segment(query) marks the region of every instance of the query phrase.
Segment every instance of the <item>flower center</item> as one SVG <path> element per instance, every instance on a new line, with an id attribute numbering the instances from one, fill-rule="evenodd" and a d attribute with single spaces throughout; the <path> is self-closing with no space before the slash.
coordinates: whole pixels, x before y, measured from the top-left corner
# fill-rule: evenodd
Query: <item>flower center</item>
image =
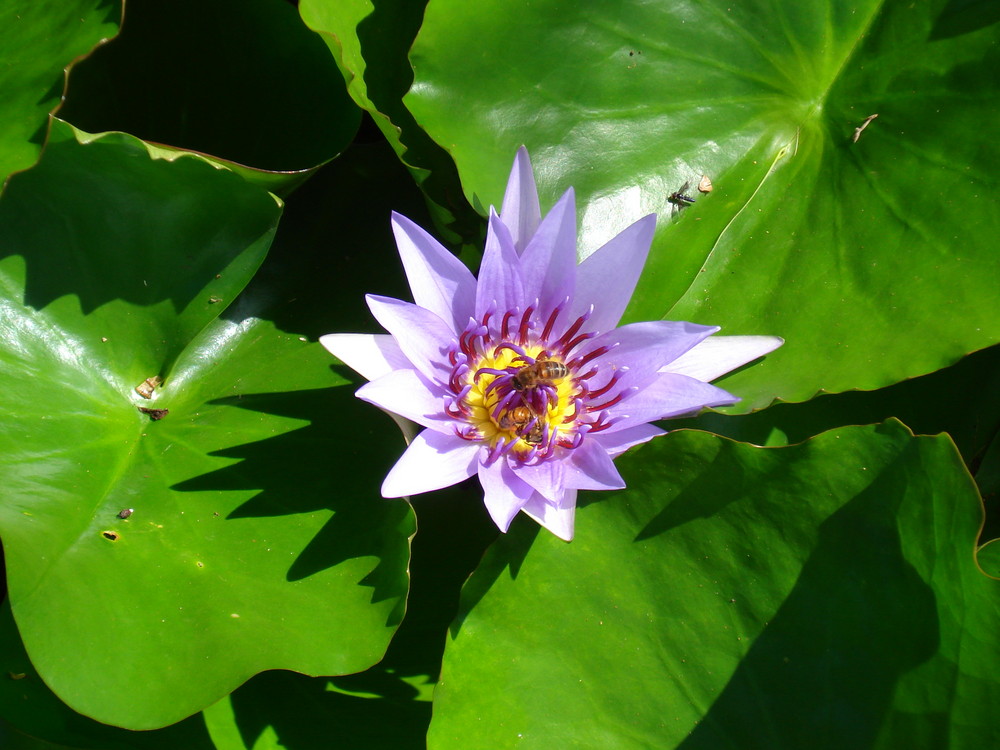
<path id="1" fill-rule="evenodd" d="M 574 351 L 597 333 L 580 332 L 591 313 L 581 316 L 557 337 L 553 333 L 558 317 L 568 300 L 554 309 L 544 322 L 534 316 L 535 308 L 508 311 L 499 317 L 488 311 L 479 322 L 472 319 L 449 354 L 452 367 L 447 413 L 456 419 L 456 433 L 467 440 L 480 441 L 488 447 L 487 463 L 507 454 L 524 463 L 537 463 L 558 452 L 578 448 L 586 434 L 608 428 L 611 424 L 605 409 L 622 398 L 625 390 L 599 404 L 594 397 L 607 394 L 616 388 L 622 372 L 615 372 L 603 387 L 592 391 L 589 380 L 599 373 L 597 366 L 585 367 L 611 347 L 599 347 L 582 355 Z"/>

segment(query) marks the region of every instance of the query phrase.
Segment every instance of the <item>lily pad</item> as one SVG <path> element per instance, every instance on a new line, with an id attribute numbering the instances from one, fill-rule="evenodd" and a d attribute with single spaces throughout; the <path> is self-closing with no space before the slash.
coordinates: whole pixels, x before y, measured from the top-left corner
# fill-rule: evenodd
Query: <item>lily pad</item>
<path id="1" fill-rule="evenodd" d="M 302 0 L 299 10 L 306 24 L 321 35 L 343 71 L 348 85 L 348 92 L 357 104 L 371 115 L 372 119 L 428 198 L 432 216 L 448 239 L 455 241 L 478 242 L 483 233 L 482 221 L 463 198 L 455 165 L 451 158 L 413 119 L 402 100 L 413 81 L 413 72 L 406 57 L 423 19 L 425 1 L 401 0 L 373 3 L 369 0 Z"/>
<path id="2" fill-rule="evenodd" d="M 983 505 L 952 443 L 945 437 L 915 437 L 897 421 L 880 425 L 837 429 L 790 448 L 759 448 L 694 431 L 676 431 L 618 461 L 629 488 L 579 509 L 576 539 L 568 545 L 520 521 L 495 545 L 467 584 L 445 656 L 429 738 L 429 748 L 507 747 L 706 748 L 985 747 L 1000 741 L 992 710 L 1000 693 L 1000 648 L 995 637 L 1000 582 L 983 575 L 973 560 Z"/>
<path id="3" fill-rule="evenodd" d="M 391 424 L 372 423 L 344 384 L 320 346 L 261 317 L 273 296 L 240 293 L 267 253 L 281 209 L 274 197 L 196 156 L 153 159 L 143 143 L 122 133 L 87 139 L 57 121 L 43 158 L 35 168 L 12 179 L 0 205 L 0 271 L 4 431 L 0 439 L 0 467 L 5 478 L 0 516 L 12 610 L 28 654 L 42 679 L 70 708 L 104 722 L 139 730 L 163 726 L 203 709 L 261 670 L 281 667 L 318 675 L 357 672 L 379 660 L 403 613 L 412 512 L 405 503 L 384 501 L 353 467 L 391 462 Z M 337 437 L 343 424 L 357 424 L 350 445 Z"/>
<path id="4" fill-rule="evenodd" d="M 13 172 L 30 167 L 38 159 L 49 115 L 60 102 L 66 83 L 64 70 L 76 59 L 116 34 L 121 20 L 121 3 L 105 0 L 40 0 L 36 2 L 8 2 L 0 5 L 0 91 L 4 92 L 0 100 L 0 185 Z"/>
<path id="5" fill-rule="evenodd" d="M 269 672 L 257 676 L 224 700 L 206 710 L 204 714 L 216 750 L 256 750 L 292 748 L 347 747 L 369 750 L 418 750 L 426 747 L 424 736 L 430 712 L 429 690 L 417 701 L 418 689 L 386 674 L 370 688 L 377 692 L 350 693 L 339 689 L 333 680 L 321 678 L 310 678 L 287 672 Z"/>
<path id="6" fill-rule="evenodd" d="M 775 399 L 805 401 L 817 392 L 874 389 L 935 370 L 1000 340 L 995 255 L 1000 219 L 993 200 L 1000 157 L 993 116 L 1000 102 L 995 70 L 1000 61 L 1000 25 L 986 25 L 942 38 L 938 21 L 947 10 L 943 1 L 912 5 L 867 0 L 861 4 L 748 2 L 566 3 L 547 0 L 524 5 L 437 0 L 430 4 L 410 57 L 417 77 L 405 102 L 424 129 L 453 154 L 470 200 L 499 204 L 511 154 L 524 142 L 535 160 L 544 207 L 572 184 L 577 192 L 584 253 L 592 250 L 628 223 L 651 211 L 661 215 L 653 250 L 626 319 L 669 318 L 721 325 L 728 334 L 780 334 L 788 343 L 764 363 L 726 378 L 723 387 L 744 397 L 737 411 L 761 407 Z M 685 208 L 672 195 L 682 190 L 697 202 Z M 712 193 L 696 192 L 703 174 L 713 182 Z"/>
<path id="7" fill-rule="evenodd" d="M 994 539 L 984 545 L 979 549 L 977 559 L 985 573 L 995 578 L 1000 579 L 1000 540 Z"/>
<path id="8" fill-rule="evenodd" d="M 121 35 L 72 69 L 66 100 L 59 116 L 88 132 L 122 131 L 168 147 L 200 152 L 270 190 L 287 192 L 347 147 L 359 127 L 360 111 L 347 95 L 340 73 L 319 36 L 307 29 L 293 7 L 279 0 L 176 0 L 170 3 L 128 3 Z"/>
<path id="9" fill-rule="evenodd" d="M 0 675 L 0 742 L 5 750 L 51 750 L 55 748 L 85 748 L 95 750 L 175 750 L 181 747 L 191 750 L 215 750 L 202 717 L 194 716 L 164 729 L 137 733 L 93 721 L 71 710 L 54 695 L 40 678 L 24 651 L 12 617 L 9 602 L 4 602 L 0 607 L 0 660 L 4 671 Z M 124 655 L 131 653 L 133 647 L 129 645 L 118 651 Z"/>

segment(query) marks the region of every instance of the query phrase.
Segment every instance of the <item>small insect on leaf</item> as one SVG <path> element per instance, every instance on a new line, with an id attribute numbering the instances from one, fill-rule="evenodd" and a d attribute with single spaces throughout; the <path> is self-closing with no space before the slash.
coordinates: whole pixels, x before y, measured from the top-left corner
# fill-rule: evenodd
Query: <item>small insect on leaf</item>
<path id="1" fill-rule="evenodd" d="M 152 376 L 154 377 L 147 378 L 134 389 L 137 394 L 146 399 L 151 399 L 155 389 L 163 383 L 162 379 L 158 376 Z"/>
<path id="2" fill-rule="evenodd" d="M 878 117 L 878 113 L 871 115 L 867 117 L 859 127 L 855 128 L 853 136 L 853 142 L 857 142 L 860 138 L 861 134 L 867 127 L 872 120 Z"/>
<path id="3" fill-rule="evenodd" d="M 669 202 L 681 208 L 694 204 L 696 200 L 685 194 L 691 184 L 687 180 L 678 191 L 671 193 L 668 197 Z"/>
<path id="4" fill-rule="evenodd" d="M 130 517 L 133 513 L 135 509 L 129 508 L 125 508 L 120 511 L 116 516 L 120 519 L 126 519 Z"/>
<path id="5" fill-rule="evenodd" d="M 699 192 L 704 193 L 708 193 L 712 191 L 713 187 L 711 179 L 706 175 L 702 175 L 702 176 L 697 188 Z"/>
<path id="6" fill-rule="evenodd" d="M 215 304 L 221 302 L 222 302 L 222 298 L 214 295 L 210 296 L 208 300 L 210 304 Z"/>
<path id="7" fill-rule="evenodd" d="M 143 413 L 148 415 L 152 421 L 159 421 L 169 414 L 169 409 L 158 409 L 143 407 L 139 406 L 138 410 Z"/>

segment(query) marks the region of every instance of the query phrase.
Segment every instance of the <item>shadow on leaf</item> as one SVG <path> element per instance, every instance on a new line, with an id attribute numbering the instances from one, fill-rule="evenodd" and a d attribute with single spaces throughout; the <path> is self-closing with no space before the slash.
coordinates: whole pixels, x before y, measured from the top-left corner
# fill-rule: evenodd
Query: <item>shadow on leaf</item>
<path id="1" fill-rule="evenodd" d="M 382 499 L 377 492 L 382 478 L 403 445 L 391 420 L 354 397 L 351 387 L 276 393 L 253 394 L 216 400 L 212 403 L 307 421 L 308 425 L 267 439 L 235 446 L 210 454 L 240 461 L 220 469 L 179 483 L 172 489 L 189 492 L 259 490 L 252 498 L 229 514 L 228 518 L 273 517 L 333 510 L 333 515 L 290 566 L 287 577 L 291 581 L 299 580 L 353 558 L 372 557 L 380 560 L 376 568 L 359 583 L 374 588 L 372 602 L 399 596 L 401 617 L 406 588 L 395 572 L 406 567 L 406 560 L 399 560 L 394 541 L 413 534 L 413 513 L 405 501 Z"/>
<path id="2" fill-rule="evenodd" d="M 364 694 L 347 694 L 326 678 L 311 678 L 291 672 L 273 671 L 259 674 L 230 696 L 235 721 L 246 747 L 255 747 L 269 727 L 280 741 L 280 746 L 292 750 L 308 750 L 318 747 L 350 747 L 414 749 L 425 747 L 425 732 L 430 720 L 431 706 L 429 701 L 415 700 L 416 690 L 392 675 L 384 674 L 380 680 L 368 684 Z"/>
<path id="3" fill-rule="evenodd" d="M 898 525 L 898 511 L 904 499 L 899 492 L 899 477 L 890 468 L 820 525 L 817 544 L 805 564 L 795 586 L 696 729 L 680 747 L 687 750 L 727 747 L 756 748 L 790 747 L 835 748 L 875 746 L 900 678 L 935 654 L 939 639 L 935 594 L 904 556 Z"/>
<path id="4" fill-rule="evenodd" d="M 541 528 L 536 522 L 520 512 L 515 518 L 507 534 L 501 536 L 489 549 L 483 561 L 463 587 L 459 611 L 449 629 L 452 640 L 457 638 L 465 619 L 488 592 L 503 573 L 508 569 L 511 580 L 516 580 L 526 557 Z"/>

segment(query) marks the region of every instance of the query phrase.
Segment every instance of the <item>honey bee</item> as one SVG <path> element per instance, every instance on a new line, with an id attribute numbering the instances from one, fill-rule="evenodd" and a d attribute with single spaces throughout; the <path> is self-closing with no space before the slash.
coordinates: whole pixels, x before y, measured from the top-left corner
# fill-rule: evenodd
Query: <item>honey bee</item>
<path id="1" fill-rule="evenodd" d="M 539 360 L 533 364 L 520 368 L 513 377 L 511 385 L 515 391 L 522 392 L 536 387 L 542 384 L 550 384 L 567 376 L 570 372 L 565 364 L 552 360 Z"/>
<path id="2" fill-rule="evenodd" d="M 520 431 L 519 434 L 526 444 L 534 446 L 542 444 L 544 434 L 544 427 L 541 420 L 536 420 L 535 422 L 527 432 Z"/>
<path id="3" fill-rule="evenodd" d="M 525 405 L 519 405 L 501 415 L 497 423 L 501 429 L 513 429 L 519 433 L 530 422 L 534 415 L 531 409 Z"/>
<path id="4" fill-rule="evenodd" d="M 502 415 L 498 421 L 499 428 L 507 430 L 511 429 L 529 445 L 540 445 L 544 435 L 544 427 L 542 422 L 532 410 L 526 404 L 515 407 Z"/>

